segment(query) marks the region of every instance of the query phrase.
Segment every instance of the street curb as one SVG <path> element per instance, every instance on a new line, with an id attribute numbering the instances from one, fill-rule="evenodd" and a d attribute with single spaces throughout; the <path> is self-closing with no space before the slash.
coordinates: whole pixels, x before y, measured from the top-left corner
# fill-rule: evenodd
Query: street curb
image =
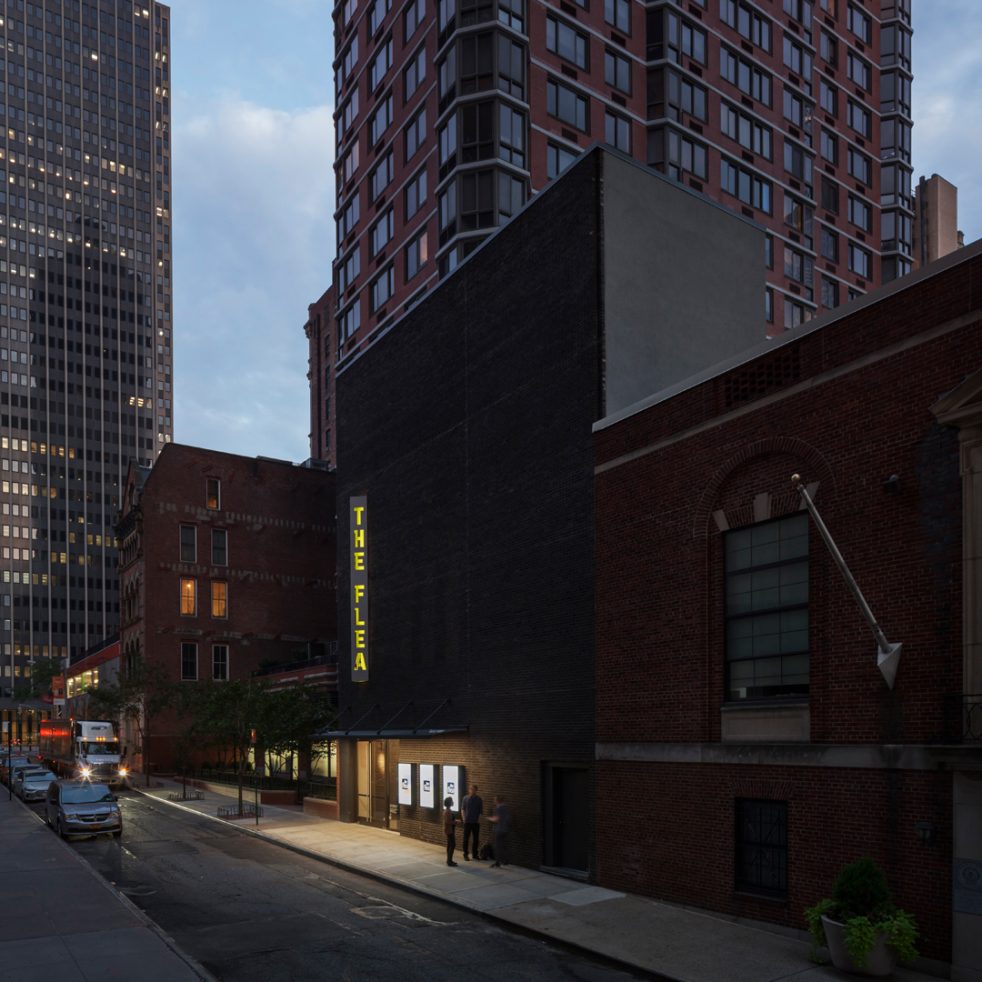
<path id="1" fill-rule="evenodd" d="M 204 982 L 221 982 L 191 956 L 182 950 L 174 939 L 170 936 L 129 898 L 113 884 L 107 880 L 79 854 L 72 850 L 68 842 L 60 837 L 45 821 L 24 802 L 17 798 L 21 805 L 36 822 L 51 832 L 60 847 L 68 853 L 74 861 L 84 867 L 96 880 L 104 888 L 120 901 L 147 928 L 153 933 Z"/>
<path id="2" fill-rule="evenodd" d="M 161 798 L 137 788 L 129 788 L 145 797 L 221 824 L 302 856 L 387 885 L 399 887 L 417 895 L 478 916 L 529 938 L 548 942 L 556 946 L 588 957 L 593 961 L 636 974 L 653 982 L 688 982 L 680 977 L 663 974 L 625 959 L 615 957 L 566 939 L 512 921 L 493 912 L 471 908 L 444 895 L 430 892 L 414 883 L 408 882 L 328 856 L 282 840 L 261 831 L 234 823 L 188 807 L 180 803 Z"/>

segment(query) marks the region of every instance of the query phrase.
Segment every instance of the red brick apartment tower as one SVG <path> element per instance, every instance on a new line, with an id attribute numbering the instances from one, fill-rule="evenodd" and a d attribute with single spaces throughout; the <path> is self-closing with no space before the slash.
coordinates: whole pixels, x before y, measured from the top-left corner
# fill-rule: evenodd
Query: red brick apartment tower
<path id="1" fill-rule="evenodd" d="M 293 663 L 332 648 L 336 640 L 334 475 L 323 469 L 264 458 L 252 458 L 168 443 L 151 472 L 133 465 L 129 472 L 119 527 L 121 591 L 121 660 L 124 673 L 138 656 L 162 665 L 171 678 L 189 681 L 248 678 L 255 670 L 279 663 Z M 173 766 L 171 742 L 176 720 L 158 720 L 150 750 L 152 764 L 162 770 Z M 140 743 L 132 733 L 126 735 L 130 748 Z"/>
<path id="2" fill-rule="evenodd" d="M 982 429 L 982 243 L 973 244 L 720 370 L 711 370 L 596 424 L 597 716 L 597 881 L 605 886 L 802 929 L 804 909 L 829 893 L 840 866 L 868 854 L 884 866 L 899 903 L 919 920 L 921 954 L 951 967 L 931 974 L 975 982 L 982 960 L 978 902 L 982 838 Z M 790 478 L 799 473 L 888 640 L 904 645 L 892 688 L 877 669 L 877 642 Z"/>
<path id="3" fill-rule="evenodd" d="M 769 333 L 778 333 L 910 270 L 912 215 L 910 181 L 911 0 L 653 0 L 406 0 L 342 1 L 335 8 L 337 253 L 333 268 L 341 362 L 379 328 L 391 323 L 593 141 L 605 142 L 753 218 L 768 228 L 768 288 L 762 303 Z"/>
<path id="4" fill-rule="evenodd" d="M 303 328 L 308 341 L 308 379 L 310 390 L 310 455 L 312 459 L 325 461 L 332 470 L 336 465 L 336 441 L 334 437 L 334 420 L 333 411 L 337 341 L 336 334 L 334 291 L 332 286 L 315 302 L 308 306 L 308 317 Z"/>

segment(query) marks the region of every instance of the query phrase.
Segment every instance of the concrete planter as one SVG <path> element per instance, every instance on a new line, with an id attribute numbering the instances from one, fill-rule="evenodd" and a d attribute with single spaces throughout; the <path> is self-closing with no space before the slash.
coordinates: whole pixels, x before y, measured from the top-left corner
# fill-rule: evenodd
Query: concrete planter
<path id="1" fill-rule="evenodd" d="M 897 957 L 895 952 L 887 943 L 884 935 L 880 934 L 868 956 L 865 965 L 861 967 L 857 966 L 847 948 L 845 934 L 845 925 L 822 915 L 822 923 L 824 928 L 828 951 L 833 964 L 838 970 L 876 977 L 886 977 L 892 975 L 897 965 Z"/>

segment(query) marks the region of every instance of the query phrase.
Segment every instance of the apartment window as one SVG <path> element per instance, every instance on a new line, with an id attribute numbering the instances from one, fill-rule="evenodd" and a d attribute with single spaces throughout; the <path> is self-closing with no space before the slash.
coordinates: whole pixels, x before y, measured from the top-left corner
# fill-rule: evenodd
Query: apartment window
<path id="1" fill-rule="evenodd" d="M 405 250 L 405 278 L 407 282 L 413 279 L 425 264 L 428 258 L 428 244 L 425 229 L 410 241 Z"/>
<path id="2" fill-rule="evenodd" d="M 226 566 L 228 561 L 227 546 L 227 530 L 221 529 L 213 529 L 211 535 L 211 561 L 213 565 L 220 566 Z"/>
<path id="3" fill-rule="evenodd" d="M 577 159 L 579 152 L 550 142 L 547 146 L 547 175 L 550 180 L 555 178 Z"/>
<path id="4" fill-rule="evenodd" d="M 681 113 L 685 113 L 703 121 L 708 121 L 706 90 L 701 86 L 681 77 L 673 72 L 666 73 L 668 93 L 668 109 L 667 116 L 679 122 Z M 661 76 L 656 73 L 649 73 L 649 87 L 654 79 L 656 86 Z M 652 97 L 649 93 L 649 103 Z"/>
<path id="5" fill-rule="evenodd" d="M 823 176 L 821 183 L 821 206 L 824 210 L 837 215 L 839 212 L 839 185 L 833 180 Z"/>
<path id="6" fill-rule="evenodd" d="M 494 103 L 490 102 L 465 104 L 460 110 L 461 122 L 461 141 L 460 148 L 462 161 L 466 163 L 488 159 L 494 155 Z"/>
<path id="7" fill-rule="evenodd" d="M 426 68 L 426 54 L 424 44 L 411 58 L 403 73 L 403 94 L 404 102 L 408 102 L 415 93 L 421 83 L 425 80 Z"/>
<path id="8" fill-rule="evenodd" d="M 869 205 L 851 193 L 848 197 L 848 217 L 850 222 L 864 231 L 868 232 L 872 231 L 871 218 L 871 209 Z"/>
<path id="9" fill-rule="evenodd" d="M 758 12 L 745 3 L 739 3 L 735 0 L 720 0 L 720 16 L 723 21 L 738 32 L 743 38 L 770 53 L 771 47 L 771 23 L 769 19 Z"/>
<path id="10" fill-rule="evenodd" d="M 720 49 L 720 72 L 723 78 L 735 86 L 746 95 L 769 106 L 772 102 L 772 80 L 770 75 L 747 60 L 737 55 L 723 45 Z"/>
<path id="11" fill-rule="evenodd" d="M 609 145 L 626 153 L 630 153 L 630 126 L 629 121 L 622 117 L 609 111 L 605 111 L 605 142 Z"/>
<path id="12" fill-rule="evenodd" d="M 708 179 L 708 173 L 707 152 L 705 146 L 673 130 L 669 130 L 667 134 L 667 174 L 677 180 L 681 180 L 683 172 L 690 173 L 702 180 Z"/>
<path id="13" fill-rule="evenodd" d="M 228 584 L 224 581 L 212 581 L 210 585 L 211 591 L 211 616 L 214 618 L 227 618 L 228 614 Z"/>
<path id="14" fill-rule="evenodd" d="M 392 120 L 393 101 L 391 93 L 379 103 L 378 107 L 369 120 L 369 131 L 370 145 L 373 146 L 379 142 Z"/>
<path id="15" fill-rule="evenodd" d="M 798 513 L 791 516 L 731 531 L 725 534 L 727 699 L 742 700 L 807 694 L 809 681 L 809 559 L 808 514 Z M 792 302 L 785 297 L 785 308 Z"/>
<path id="16" fill-rule="evenodd" d="M 806 117 L 811 117 L 811 104 L 785 86 L 783 93 L 783 111 L 784 117 L 797 127 L 803 127 Z"/>
<path id="17" fill-rule="evenodd" d="M 369 91 L 374 91 L 382 82 L 392 63 L 392 41 L 390 37 L 384 43 L 369 64 L 368 76 L 369 80 Z"/>
<path id="18" fill-rule="evenodd" d="M 182 616 L 196 616 L 196 580 L 192 578 L 181 578 L 180 583 L 180 612 Z"/>
<path id="19" fill-rule="evenodd" d="M 391 8 L 391 0 L 376 0 L 370 5 L 367 19 L 369 35 L 374 35 L 376 31 L 380 28 L 386 15 Z"/>
<path id="20" fill-rule="evenodd" d="M 181 645 L 181 680 L 195 681 L 198 677 L 198 666 L 197 662 L 198 656 L 197 643 L 183 642 Z"/>
<path id="21" fill-rule="evenodd" d="M 220 479 L 210 478 L 206 480 L 206 508 L 210 510 L 219 510 L 221 506 L 221 488 Z"/>
<path id="22" fill-rule="evenodd" d="M 391 206 L 372 226 L 370 232 L 370 256 L 374 257 L 381 252 L 392 238 L 394 230 L 394 221 L 393 210 Z"/>
<path id="23" fill-rule="evenodd" d="M 737 198 L 744 203 L 768 214 L 772 214 L 772 187 L 770 182 L 760 177 L 751 171 L 722 158 L 721 163 L 721 187 L 723 191 Z"/>
<path id="24" fill-rule="evenodd" d="M 898 66 L 908 71 L 911 67 L 911 36 L 908 31 L 896 25 L 886 25 L 881 28 L 881 43 L 880 62 L 883 67 L 891 67 Z"/>
<path id="25" fill-rule="evenodd" d="M 786 330 L 793 330 L 809 319 L 809 315 L 804 305 L 786 296 L 783 303 L 784 315 L 784 326 Z"/>
<path id="26" fill-rule="evenodd" d="M 803 238 L 803 243 L 807 248 L 811 248 L 812 240 L 813 208 L 804 201 L 785 191 L 784 196 L 784 221 L 787 226 L 800 233 Z"/>
<path id="27" fill-rule="evenodd" d="M 854 149 L 850 148 L 848 152 L 848 170 L 849 174 L 862 183 L 867 185 L 871 184 L 872 176 L 872 160 L 864 154 Z"/>
<path id="28" fill-rule="evenodd" d="M 524 7 L 523 0 L 498 0 L 498 18 L 499 22 L 519 32 L 524 33 Z"/>
<path id="29" fill-rule="evenodd" d="M 525 150 L 525 119 L 523 114 L 511 108 L 508 104 L 501 102 L 499 106 L 499 145 L 498 158 L 517 167 L 524 168 L 526 159 Z"/>
<path id="30" fill-rule="evenodd" d="M 404 15 L 404 43 L 407 43 L 425 18 L 425 0 L 414 0 L 406 9 Z"/>
<path id="31" fill-rule="evenodd" d="M 455 165 L 457 149 L 457 118 L 455 112 L 447 120 L 443 127 L 438 130 L 439 161 L 442 175 Z"/>
<path id="32" fill-rule="evenodd" d="M 450 183 L 439 195 L 438 204 L 439 226 L 443 240 L 456 232 L 457 207 L 456 189 L 454 183 Z"/>
<path id="33" fill-rule="evenodd" d="M 785 170 L 794 177 L 810 186 L 813 180 L 813 159 L 805 149 L 785 138 L 784 145 L 784 162 Z"/>
<path id="34" fill-rule="evenodd" d="M 425 141 L 426 135 L 426 111 L 424 107 L 415 115 L 404 131 L 405 161 L 408 163 Z"/>
<path id="35" fill-rule="evenodd" d="M 394 275 L 393 268 L 391 265 L 371 282 L 371 309 L 373 313 L 383 307 L 391 297 L 394 292 Z"/>
<path id="36" fill-rule="evenodd" d="M 498 89 L 504 93 L 519 99 L 524 99 L 525 91 L 525 56 L 523 46 L 503 35 L 498 35 Z"/>
<path id="37" fill-rule="evenodd" d="M 869 279 L 871 274 L 870 273 L 871 257 L 869 251 L 853 243 L 850 243 L 848 257 L 848 269 L 852 272 L 859 276 Z"/>
<path id="38" fill-rule="evenodd" d="M 196 526 L 181 525 L 180 530 L 180 558 L 182 562 L 192 563 L 196 562 Z"/>
<path id="39" fill-rule="evenodd" d="M 893 118 L 888 118 L 881 121 L 880 133 L 881 137 L 881 159 L 890 160 L 898 157 L 909 164 L 911 157 L 911 132 L 910 125 L 905 121 Z"/>
<path id="40" fill-rule="evenodd" d="M 466 173 L 461 175 L 460 180 L 461 189 L 460 216 L 461 229 L 467 231 L 494 226 L 494 171 L 487 170 Z"/>
<path id="41" fill-rule="evenodd" d="M 341 60 L 335 72 L 336 89 L 340 92 L 344 84 L 351 74 L 358 60 L 358 38 L 357 34 L 343 52 Z"/>
<path id="42" fill-rule="evenodd" d="M 823 128 L 820 133 L 820 153 L 823 159 L 834 165 L 837 164 L 838 158 L 837 150 L 838 142 L 835 134 Z"/>
<path id="43" fill-rule="evenodd" d="M 847 74 L 850 80 L 865 90 L 869 91 L 871 86 L 871 67 L 866 61 L 850 52 L 847 59 Z"/>
<path id="44" fill-rule="evenodd" d="M 343 294 L 361 273 L 360 260 L 360 248 L 356 245 L 353 250 L 339 261 L 337 268 L 337 281 L 339 294 Z"/>
<path id="45" fill-rule="evenodd" d="M 668 57 L 677 64 L 681 64 L 681 56 L 686 56 L 704 65 L 706 64 L 706 32 L 672 13 L 668 13 Z"/>
<path id="46" fill-rule="evenodd" d="M 604 16 L 605 22 L 615 27 L 617 31 L 626 34 L 630 34 L 630 0 L 604 0 Z"/>
<path id="47" fill-rule="evenodd" d="M 584 70 L 588 69 L 588 57 L 589 43 L 588 38 L 564 22 L 554 17 L 548 16 L 546 25 L 547 31 L 547 49 Z"/>
<path id="48" fill-rule="evenodd" d="M 338 244 L 340 244 L 354 228 L 359 220 L 360 216 L 360 204 L 358 192 L 356 190 L 352 196 L 344 206 L 337 220 L 337 234 Z"/>
<path id="49" fill-rule="evenodd" d="M 823 60 L 832 67 L 836 67 L 838 63 L 838 47 L 837 38 L 829 32 L 823 29 L 820 33 L 819 53 Z"/>
<path id="50" fill-rule="evenodd" d="M 908 116 L 911 114 L 911 80 L 903 75 L 893 71 L 883 71 L 880 77 L 880 109 L 881 113 L 895 112 L 899 111 Z"/>
<path id="51" fill-rule="evenodd" d="M 814 264 L 812 258 L 793 248 L 786 246 L 784 250 L 784 273 L 790 280 L 802 284 L 805 298 L 810 301 L 813 299 L 814 271 Z"/>
<path id="52" fill-rule="evenodd" d="M 768 323 L 774 323 L 774 296 L 773 289 L 768 286 L 765 290 L 765 321 Z"/>
<path id="53" fill-rule="evenodd" d="M 803 77 L 803 85 L 810 93 L 810 78 L 812 70 L 812 56 L 808 51 L 786 34 L 783 39 L 783 63 L 793 73 Z"/>
<path id="54" fill-rule="evenodd" d="M 726 102 L 720 102 L 719 114 L 720 128 L 731 140 L 735 140 L 743 148 L 771 160 L 773 155 L 772 146 L 771 128 L 759 122 L 747 113 L 737 109 Z"/>
<path id="55" fill-rule="evenodd" d="M 783 11 L 806 28 L 809 28 L 811 24 L 812 0 L 783 0 Z"/>
<path id="56" fill-rule="evenodd" d="M 774 243 L 773 236 L 769 234 L 765 234 L 765 268 L 773 270 L 774 268 Z"/>
<path id="57" fill-rule="evenodd" d="M 356 299 L 353 304 L 344 311 L 339 314 L 339 342 L 343 343 L 355 334 L 360 327 L 360 302 Z"/>
<path id="58" fill-rule="evenodd" d="M 526 200 L 526 186 L 524 180 L 503 172 L 498 172 L 498 224 L 515 215 L 523 206 Z"/>
<path id="59" fill-rule="evenodd" d="M 847 101 L 847 121 L 848 125 L 863 137 L 869 138 L 871 134 L 871 117 L 869 111 L 851 99 Z"/>
<path id="60" fill-rule="evenodd" d="M 588 99 L 573 90 L 552 80 L 547 80 L 547 110 L 549 114 L 574 127 L 584 132 L 588 132 Z"/>
<path id="61" fill-rule="evenodd" d="M 405 187 L 405 214 L 407 222 L 416 214 L 425 202 L 427 197 L 427 176 L 425 166 L 413 176 Z"/>
<path id="62" fill-rule="evenodd" d="M 838 282 L 825 276 L 821 276 L 821 303 L 824 308 L 829 309 L 833 309 L 839 305 L 839 286 Z"/>
<path id="63" fill-rule="evenodd" d="M 833 231 L 825 226 L 821 226 L 820 235 L 820 253 L 822 257 L 833 262 L 838 262 L 838 235 Z"/>
<path id="64" fill-rule="evenodd" d="M 737 890 L 761 894 L 772 897 L 786 897 L 788 889 L 788 815 L 787 802 L 736 798 L 735 885 Z"/>
<path id="65" fill-rule="evenodd" d="M 868 44 L 871 42 L 871 20 L 869 16 L 854 5 L 850 4 L 847 9 L 847 25 L 849 30 L 861 41 Z"/>
<path id="66" fill-rule="evenodd" d="M 604 75 L 606 84 L 626 94 L 631 94 L 631 61 L 617 53 L 608 49 L 604 56 Z"/>
<path id="67" fill-rule="evenodd" d="M 370 192 L 372 201 L 377 200 L 391 181 L 393 176 L 393 152 L 390 150 L 376 167 L 370 172 Z"/>
<path id="68" fill-rule="evenodd" d="M 215 681 L 228 681 L 229 677 L 229 650 L 227 645 L 221 644 L 212 645 L 212 679 Z"/>
<path id="69" fill-rule="evenodd" d="M 819 102 L 822 109 L 833 116 L 837 113 L 837 89 L 822 79 L 819 85 Z"/>
<path id="70" fill-rule="evenodd" d="M 344 140 L 352 129 L 353 124 L 359 113 L 359 92 L 356 86 L 347 101 L 343 104 L 342 108 L 337 117 L 337 141 L 339 145 Z"/>

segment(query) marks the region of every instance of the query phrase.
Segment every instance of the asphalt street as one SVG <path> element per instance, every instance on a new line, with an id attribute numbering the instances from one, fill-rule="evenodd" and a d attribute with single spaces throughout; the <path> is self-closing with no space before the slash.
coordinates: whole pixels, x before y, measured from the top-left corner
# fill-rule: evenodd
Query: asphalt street
<path id="1" fill-rule="evenodd" d="M 614 982 L 643 977 L 503 928 L 467 911 L 298 855 L 208 819 L 162 805 L 149 798 L 123 793 L 124 832 L 120 840 L 105 836 L 72 840 L 77 852 L 151 918 L 183 949 L 222 982 L 295 982 L 302 980 L 455 980 L 581 980 L 585 982 Z"/>

